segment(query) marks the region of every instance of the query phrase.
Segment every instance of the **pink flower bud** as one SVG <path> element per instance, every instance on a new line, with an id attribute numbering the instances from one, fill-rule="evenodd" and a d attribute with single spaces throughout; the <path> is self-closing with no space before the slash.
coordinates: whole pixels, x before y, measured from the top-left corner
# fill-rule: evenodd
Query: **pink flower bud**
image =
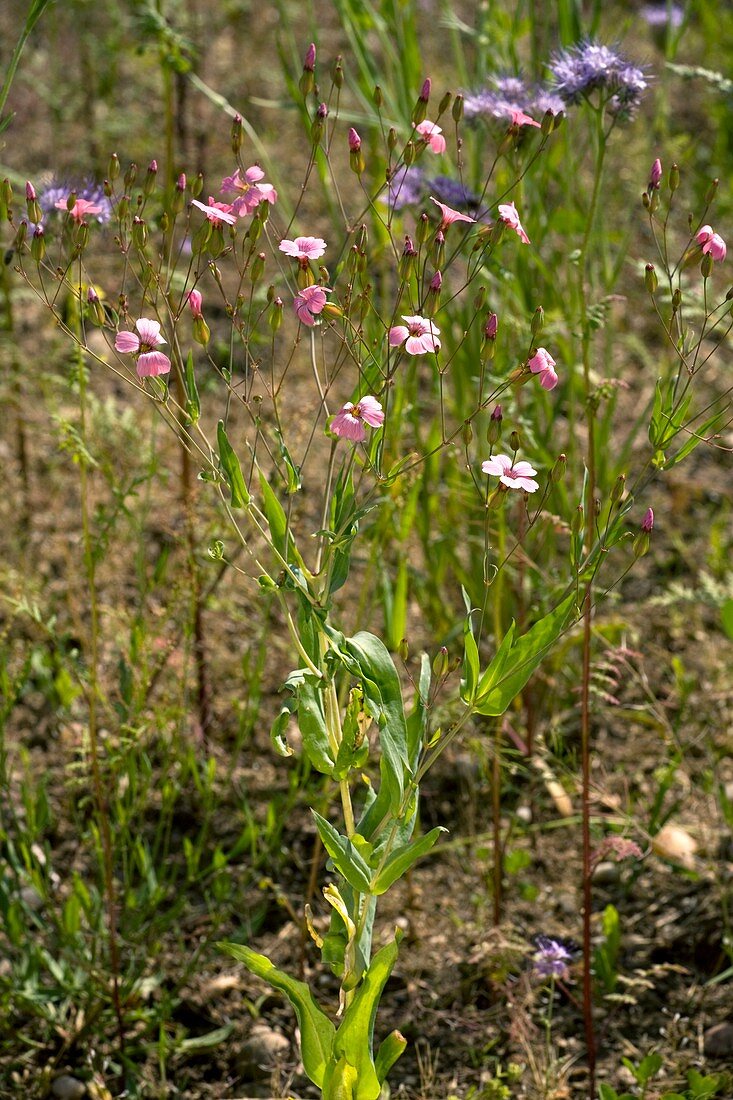
<path id="1" fill-rule="evenodd" d="M 304 60 L 304 66 L 303 64 L 304 71 L 313 72 L 315 67 L 316 55 L 316 47 L 314 43 L 311 43 L 308 47 Z"/>
<path id="2" fill-rule="evenodd" d="M 485 338 L 489 340 L 495 340 L 498 332 L 498 316 L 494 313 L 490 313 L 485 323 L 484 332 Z M 496 407 L 500 410 L 500 406 Z"/>
<path id="3" fill-rule="evenodd" d="M 417 253 L 412 240 L 409 236 L 405 236 L 404 247 L 403 252 L 403 256 L 407 256 L 416 255 Z"/>
<path id="4" fill-rule="evenodd" d="M 424 81 L 421 90 L 419 98 L 426 104 L 429 100 L 431 92 L 431 78 L 427 77 Z"/>
<path id="5" fill-rule="evenodd" d="M 187 182 L 185 173 L 181 173 L 178 178 L 176 184 L 176 189 L 181 192 L 185 191 Z"/>
<path id="6" fill-rule="evenodd" d="M 503 413 L 501 404 L 497 404 L 492 411 L 490 419 L 493 421 L 497 421 L 501 422 L 503 418 Z"/>
<path id="7" fill-rule="evenodd" d="M 319 120 L 323 120 L 327 117 L 328 113 L 328 108 L 326 102 L 321 102 L 317 109 L 317 117 Z"/>
<path id="8" fill-rule="evenodd" d="M 353 127 L 348 130 L 348 141 L 350 152 L 358 152 L 361 148 L 361 139 L 357 131 Z"/>
<path id="9" fill-rule="evenodd" d="M 35 189 L 30 181 L 26 181 L 26 199 L 29 203 L 35 201 L 37 197 Z"/>
<path id="10" fill-rule="evenodd" d="M 150 163 L 147 169 L 148 173 L 155 174 L 158 172 L 158 166 L 157 162 L 154 158 Z"/>
<path id="11" fill-rule="evenodd" d="M 194 318 L 199 318 L 202 314 L 202 301 L 203 301 L 201 292 L 197 290 L 191 290 L 187 297 L 189 307 Z"/>
<path id="12" fill-rule="evenodd" d="M 91 305 L 93 305 L 100 300 L 97 293 L 93 286 L 89 286 L 87 294 L 87 302 Z"/>
<path id="13" fill-rule="evenodd" d="M 654 514 L 653 509 L 649 507 L 642 521 L 641 526 L 642 532 L 649 533 L 652 531 L 654 524 Z"/>
<path id="14" fill-rule="evenodd" d="M 429 285 L 430 290 L 435 291 L 439 291 L 442 287 L 443 280 L 441 272 L 438 269 L 435 273 Z"/>
<path id="15" fill-rule="evenodd" d="M 651 168 L 649 183 L 649 190 L 654 190 L 659 189 L 662 176 L 662 166 L 660 158 L 656 158 Z"/>

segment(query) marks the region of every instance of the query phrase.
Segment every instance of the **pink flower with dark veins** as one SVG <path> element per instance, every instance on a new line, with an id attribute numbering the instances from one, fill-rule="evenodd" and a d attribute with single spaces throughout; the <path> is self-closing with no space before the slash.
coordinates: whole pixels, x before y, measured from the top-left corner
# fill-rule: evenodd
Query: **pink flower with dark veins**
<path id="1" fill-rule="evenodd" d="M 243 176 L 238 167 L 233 175 L 226 177 L 222 180 L 221 189 L 222 194 L 233 194 L 237 195 L 231 206 L 232 213 L 239 216 L 252 214 L 256 207 L 264 201 L 274 204 L 277 200 L 277 193 L 273 185 L 260 183 L 266 173 L 256 165 L 245 170 Z"/>
<path id="2" fill-rule="evenodd" d="M 442 134 L 442 128 L 427 119 L 415 126 L 415 130 L 429 146 L 432 152 L 436 154 L 441 154 L 445 152 L 446 148 L 446 141 Z"/>
<path id="3" fill-rule="evenodd" d="M 318 315 L 322 313 L 327 301 L 326 295 L 330 290 L 321 286 L 311 285 L 300 290 L 294 300 L 294 310 L 299 320 L 307 326 L 311 327 L 316 324 Z"/>
<path id="4" fill-rule="evenodd" d="M 327 247 L 325 239 L 308 236 L 300 236 L 293 240 L 283 239 L 279 245 L 279 250 L 289 256 L 298 260 L 302 266 L 307 267 L 310 260 L 318 259 L 323 255 Z"/>
<path id="5" fill-rule="evenodd" d="M 136 367 L 139 377 L 153 377 L 169 373 L 171 369 L 171 360 L 163 353 L 155 349 L 166 342 L 160 335 L 160 321 L 141 317 L 135 324 L 137 333 L 124 330 L 117 333 L 115 340 L 115 350 L 121 353 L 135 355 L 137 360 Z"/>
<path id="6" fill-rule="evenodd" d="M 482 469 L 484 473 L 499 477 L 500 483 L 508 488 L 517 489 L 522 489 L 529 493 L 535 492 L 539 487 L 538 482 L 532 479 L 537 472 L 529 462 L 523 461 L 513 463 L 510 457 L 501 453 L 483 462 Z"/>
<path id="7" fill-rule="evenodd" d="M 725 259 L 727 251 L 726 243 L 722 237 L 717 233 L 715 233 L 710 225 L 704 225 L 697 233 L 695 239 L 702 247 L 703 254 L 711 254 L 714 261 L 721 261 Z"/>
<path id="8" fill-rule="evenodd" d="M 203 203 L 196 199 L 191 200 L 192 204 L 204 212 L 207 218 L 215 228 L 223 223 L 234 225 L 236 222 L 236 217 L 232 212 L 232 205 L 218 202 L 210 195 L 208 205 Z"/>
<path id="9" fill-rule="evenodd" d="M 406 350 L 409 354 L 416 355 L 439 351 L 441 344 L 439 339 L 440 329 L 430 320 L 419 315 L 407 316 L 402 315 L 402 320 L 407 324 L 394 326 L 389 331 L 389 346 L 396 347 L 404 344 Z"/>
<path id="10" fill-rule="evenodd" d="M 539 375 L 540 385 L 547 390 L 553 389 L 558 384 L 558 376 L 555 370 L 556 362 L 545 348 L 539 347 L 533 357 L 528 360 L 528 365 L 532 373 Z"/>
<path id="11" fill-rule="evenodd" d="M 365 396 L 355 405 L 351 402 L 347 402 L 334 417 L 329 428 L 337 436 L 349 439 L 355 442 L 362 442 L 367 438 L 364 423 L 374 428 L 379 427 L 384 423 L 385 415 L 381 404 L 374 396 Z"/>
<path id="12" fill-rule="evenodd" d="M 521 241 L 526 244 L 531 244 L 530 240 L 522 225 L 514 202 L 506 204 L 499 204 L 498 209 L 500 220 L 517 233 Z"/>
<path id="13" fill-rule="evenodd" d="M 431 199 L 441 211 L 442 218 L 440 228 L 442 231 L 455 222 L 475 223 L 476 219 L 470 216 L 460 212 L 450 207 L 431 196 Z"/>

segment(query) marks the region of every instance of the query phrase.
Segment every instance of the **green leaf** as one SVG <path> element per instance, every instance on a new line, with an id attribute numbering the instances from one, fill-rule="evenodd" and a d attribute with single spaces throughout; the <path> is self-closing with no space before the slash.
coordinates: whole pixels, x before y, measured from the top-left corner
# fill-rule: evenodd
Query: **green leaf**
<path id="1" fill-rule="evenodd" d="M 399 847 L 387 860 L 384 866 L 372 883 L 370 891 L 376 895 L 382 894 L 410 868 L 419 859 L 430 851 L 439 838 L 440 834 L 447 831 L 444 827 L 436 827 L 428 833 L 417 839 Z"/>
<path id="2" fill-rule="evenodd" d="M 378 1100 L 381 1090 L 381 1082 L 377 1074 L 372 1054 L 374 1025 L 378 1006 L 382 992 L 396 961 L 401 933 L 397 933 L 394 940 L 379 951 L 374 957 L 365 976 L 345 1014 L 334 1039 L 333 1052 L 334 1060 L 343 1057 L 357 1069 L 358 1081 L 353 1096 L 355 1100 Z"/>
<path id="3" fill-rule="evenodd" d="M 733 598 L 724 601 L 720 611 L 723 628 L 729 639 L 733 640 Z"/>
<path id="4" fill-rule="evenodd" d="M 188 1054 L 211 1049 L 228 1039 L 234 1029 L 234 1024 L 227 1024 L 208 1033 L 199 1036 L 195 1036 L 181 1040 L 177 1047 L 178 1051 L 184 1053 Z"/>
<path id="5" fill-rule="evenodd" d="M 503 714 L 526 684 L 530 677 L 557 640 L 572 618 L 575 611 L 575 594 L 571 593 L 557 607 L 542 618 L 525 634 L 514 640 L 514 623 L 478 685 L 476 711 L 481 714 L 495 717 Z"/>
<path id="6" fill-rule="evenodd" d="M 375 1061 L 375 1069 L 379 1082 L 383 1083 L 389 1071 L 404 1051 L 408 1042 L 398 1030 L 394 1030 L 380 1044 Z"/>
<path id="7" fill-rule="evenodd" d="M 259 476 L 260 484 L 263 500 L 263 510 L 267 518 L 273 545 L 275 549 L 283 560 L 289 564 L 294 559 L 302 568 L 303 562 L 295 547 L 293 538 L 285 512 L 261 470 Z"/>
<path id="8" fill-rule="evenodd" d="M 358 1073 L 355 1067 L 348 1062 L 342 1054 L 333 1068 L 327 1076 L 322 1095 L 322 1100 L 356 1100 L 357 1092 Z"/>
<path id="9" fill-rule="evenodd" d="M 371 870 L 352 842 L 346 837 L 342 835 L 324 818 L 312 809 L 312 813 L 320 836 L 324 846 L 336 868 L 347 882 L 358 892 L 368 894 L 370 890 Z"/>
<path id="10" fill-rule="evenodd" d="M 199 419 L 201 409 L 200 400 L 195 378 L 193 352 L 189 351 L 186 362 L 184 377 L 184 384 L 186 395 L 186 412 L 194 423 Z"/>
<path id="11" fill-rule="evenodd" d="M 334 1025 L 315 1002 L 307 985 L 275 967 L 267 957 L 257 953 L 243 945 L 223 942 L 218 946 L 239 961 L 244 963 L 252 973 L 268 982 L 272 986 L 285 994 L 295 1011 L 301 1033 L 301 1055 L 306 1074 L 317 1087 L 322 1087 L 326 1068 L 331 1059 L 335 1033 Z"/>
<path id="12" fill-rule="evenodd" d="M 332 753 L 324 716 L 321 688 L 322 681 L 306 669 L 297 669 L 290 674 L 282 687 L 292 692 L 297 702 L 298 725 L 303 739 L 303 748 L 314 768 L 323 774 L 332 775 L 335 761 Z M 286 702 L 270 733 L 276 748 L 280 751 L 282 739 L 287 721 L 283 711 L 291 705 Z"/>
<path id="13" fill-rule="evenodd" d="M 231 508 L 248 507 L 250 496 L 246 486 L 239 461 L 228 439 L 223 421 L 219 421 L 217 431 L 217 438 L 219 450 L 219 455 L 223 474 L 231 492 Z"/>
<path id="14" fill-rule="evenodd" d="M 287 701 L 282 707 L 278 716 L 273 723 L 271 729 L 270 736 L 272 743 L 279 755 L 286 757 L 292 756 L 294 751 L 288 743 L 286 739 L 285 734 L 293 713 L 297 708 L 297 702 L 293 699 Z"/>
<path id="15" fill-rule="evenodd" d="M 463 675 L 461 685 L 461 697 L 468 705 L 473 701 L 480 675 L 480 661 L 478 649 L 473 633 L 472 612 L 465 588 L 463 592 L 467 607 L 467 613 L 464 623 L 464 629 L 463 633 L 464 641 Z"/>

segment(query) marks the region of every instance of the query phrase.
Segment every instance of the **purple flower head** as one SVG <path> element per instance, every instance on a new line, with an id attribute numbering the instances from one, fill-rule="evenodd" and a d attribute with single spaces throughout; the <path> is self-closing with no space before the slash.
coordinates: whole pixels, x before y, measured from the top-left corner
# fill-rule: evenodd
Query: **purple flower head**
<path id="1" fill-rule="evenodd" d="M 425 177 L 422 169 L 416 166 L 403 168 L 397 171 L 389 182 L 389 205 L 395 210 L 399 210 L 407 206 L 419 203 L 426 194 L 427 188 Z"/>
<path id="2" fill-rule="evenodd" d="M 519 76 L 492 76 L 489 86 L 472 94 L 467 94 L 464 99 L 464 117 L 469 120 L 483 118 L 496 121 L 508 126 L 514 112 L 518 111 L 539 118 L 549 110 L 556 114 L 565 109 L 565 102 L 546 84 L 529 85 Z"/>
<path id="3" fill-rule="evenodd" d="M 613 112 L 628 118 L 637 107 L 648 84 L 643 70 L 630 64 L 619 52 L 592 40 L 587 40 L 556 53 L 549 66 L 553 79 L 555 92 L 565 103 L 576 104 L 597 91 Z"/>
<path id="4" fill-rule="evenodd" d="M 566 945 L 561 940 L 539 935 L 534 939 L 537 949 L 533 957 L 533 968 L 536 975 L 542 978 L 566 978 L 573 959 L 573 953 L 572 945 Z"/>
<path id="5" fill-rule="evenodd" d="M 475 216 L 479 203 L 479 196 L 470 190 L 460 181 L 447 176 L 439 175 L 425 180 L 426 190 L 440 202 L 459 211 L 467 211 Z"/>
<path id="6" fill-rule="evenodd" d="M 62 208 L 56 204 L 62 203 L 65 209 L 67 199 L 72 192 L 84 203 L 91 203 L 97 208 L 90 220 L 94 220 L 99 224 L 105 224 L 110 221 L 113 213 L 112 202 L 105 194 L 102 186 L 88 180 L 81 184 L 63 183 L 53 179 L 38 195 L 38 201 L 44 218 Z"/>
<path id="7" fill-rule="evenodd" d="M 650 27 L 664 29 L 668 27 L 673 30 L 679 29 L 684 20 L 684 10 L 679 4 L 673 3 L 669 7 L 666 0 L 661 0 L 661 2 L 645 4 L 639 12 Z"/>

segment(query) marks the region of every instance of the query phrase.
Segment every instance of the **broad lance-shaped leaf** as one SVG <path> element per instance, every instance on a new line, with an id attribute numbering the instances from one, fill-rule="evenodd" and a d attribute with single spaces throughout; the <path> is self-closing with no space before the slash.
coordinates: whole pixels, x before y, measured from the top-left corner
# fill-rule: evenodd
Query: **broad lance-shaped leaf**
<path id="1" fill-rule="evenodd" d="M 184 382 L 186 394 L 186 410 L 192 421 L 196 422 L 200 416 L 200 400 L 195 378 L 193 353 L 189 350 L 185 366 Z"/>
<path id="2" fill-rule="evenodd" d="M 407 1040 L 398 1030 L 394 1030 L 380 1044 L 375 1061 L 375 1068 L 379 1082 L 383 1083 L 389 1071 L 404 1051 L 407 1045 Z"/>
<path id="3" fill-rule="evenodd" d="M 312 813 L 321 839 L 336 868 L 348 883 L 356 890 L 361 893 L 369 893 L 371 873 L 368 865 L 352 842 L 347 837 L 343 836 L 324 818 L 312 809 Z"/>
<path id="4" fill-rule="evenodd" d="M 431 850 L 441 833 L 446 832 L 445 828 L 439 826 L 416 840 L 403 845 L 391 854 L 384 866 L 371 884 L 371 892 L 377 895 L 384 893 L 398 879 L 419 859 Z"/>
<path id="5" fill-rule="evenodd" d="M 217 438 L 222 471 L 231 493 L 231 504 L 232 508 L 246 507 L 249 503 L 250 499 L 239 461 L 235 452 L 229 442 L 223 421 L 219 421 L 217 431 Z"/>
<path id="6" fill-rule="evenodd" d="M 303 747 L 313 767 L 323 774 L 332 775 L 335 761 L 331 749 L 325 722 L 319 680 L 306 669 L 297 669 L 292 672 L 283 685 L 284 689 L 292 692 L 295 699 L 284 704 L 271 729 L 271 738 L 277 750 L 282 755 L 290 755 L 285 738 L 285 734 L 290 714 L 297 709 L 298 724 L 302 737 Z"/>
<path id="7" fill-rule="evenodd" d="M 278 553 L 285 562 L 290 564 L 294 561 L 303 569 L 303 561 L 295 546 L 293 537 L 286 514 L 280 502 L 270 486 L 262 471 L 260 471 L 259 478 L 263 501 L 263 509 L 267 518 L 273 545 Z"/>
<path id="8" fill-rule="evenodd" d="M 524 635 L 515 640 L 513 623 L 493 660 L 479 682 L 475 707 L 477 713 L 489 716 L 498 716 L 503 714 L 517 695 L 524 687 L 532 674 L 557 640 L 573 616 L 576 607 L 575 594 L 571 593 L 556 608 L 541 619 Z"/>
<path id="9" fill-rule="evenodd" d="M 301 1034 L 301 1053 L 304 1068 L 311 1081 L 318 1087 L 322 1087 L 327 1066 L 331 1062 L 335 1031 L 334 1025 L 314 1000 L 307 985 L 280 970 L 266 957 L 242 945 L 224 942 L 217 945 L 222 949 L 247 966 L 252 973 L 268 982 L 271 986 L 283 992 L 290 1002 L 296 1014 Z"/>
<path id="10" fill-rule="evenodd" d="M 336 1100 L 339 1094 L 330 1090 L 331 1079 L 335 1077 L 335 1070 L 341 1057 L 357 1071 L 356 1083 L 352 1093 L 353 1100 L 378 1100 L 381 1090 L 381 1082 L 378 1076 L 372 1054 L 374 1025 L 381 994 L 396 962 L 401 933 L 397 932 L 393 941 L 377 952 L 365 976 L 345 1014 L 334 1039 L 331 1066 L 324 1077 L 323 1100 Z"/>

